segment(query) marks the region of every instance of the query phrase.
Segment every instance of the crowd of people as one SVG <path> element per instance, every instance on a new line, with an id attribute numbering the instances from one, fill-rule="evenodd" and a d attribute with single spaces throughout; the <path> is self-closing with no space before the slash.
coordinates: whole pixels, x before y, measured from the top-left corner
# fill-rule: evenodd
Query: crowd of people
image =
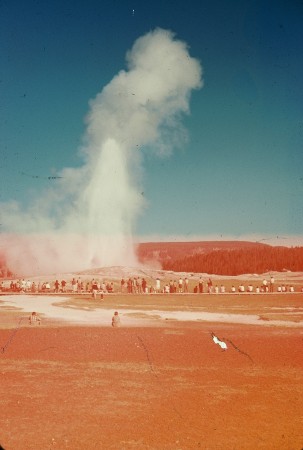
<path id="1" fill-rule="evenodd" d="M 277 284 L 273 276 L 268 279 L 264 278 L 258 285 L 250 283 L 245 286 L 242 282 L 239 286 L 232 285 L 227 287 L 223 284 L 219 284 L 214 285 L 211 278 L 204 280 L 202 276 L 197 280 L 190 280 L 186 277 L 167 281 L 158 278 L 148 281 L 143 277 L 122 278 L 120 282 L 106 281 L 94 279 L 88 281 L 84 281 L 80 278 L 73 278 L 67 282 L 65 279 L 60 280 L 40 282 L 31 281 L 23 279 L 13 280 L 8 284 L 2 281 L 0 284 L 0 291 L 32 293 L 65 293 L 92 294 L 94 299 L 100 293 L 102 299 L 104 294 L 116 293 L 139 294 L 186 294 L 192 292 L 198 294 L 206 293 L 211 294 L 238 293 L 268 293 L 303 292 L 303 287 L 297 288 L 292 285 L 282 284 Z"/>
<path id="2" fill-rule="evenodd" d="M 31 281 L 23 279 L 15 280 L 10 281 L 9 286 L 2 281 L 0 284 L 0 291 L 42 293 L 88 293 L 96 289 L 105 293 L 109 293 L 114 292 L 114 282 L 99 282 L 93 279 L 93 280 L 85 282 L 79 278 L 79 279 L 74 278 L 68 282 L 64 279 L 60 281 L 57 279 L 51 282 L 48 281 L 40 282 Z"/>
<path id="3" fill-rule="evenodd" d="M 238 286 L 232 285 L 228 290 L 223 284 L 219 285 L 213 285 L 212 279 L 210 278 L 206 281 L 201 277 L 199 278 L 198 282 L 194 287 L 193 292 L 201 294 L 206 293 L 212 294 L 239 293 L 272 293 L 276 292 L 280 293 L 287 292 L 295 292 L 295 289 L 293 285 L 280 284 L 275 287 L 275 280 L 272 275 L 268 281 L 265 277 L 259 285 L 255 286 L 250 283 L 246 286 L 242 283 Z M 178 282 L 177 281 L 166 283 L 162 291 L 164 293 L 188 293 L 188 279 L 186 278 L 183 280 L 180 278 Z M 300 292 L 303 292 L 303 287 L 301 287 Z"/>

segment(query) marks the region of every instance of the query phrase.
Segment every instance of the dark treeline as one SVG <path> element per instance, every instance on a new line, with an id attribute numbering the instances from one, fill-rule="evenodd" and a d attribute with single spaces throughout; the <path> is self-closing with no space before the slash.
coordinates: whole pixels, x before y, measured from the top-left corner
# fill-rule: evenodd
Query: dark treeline
<path id="1" fill-rule="evenodd" d="M 262 247 L 268 247 L 268 245 L 263 243 L 244 241 L 195 241 L 177 242 L 152 242 L 140 243 L 137 248 L 137 254 L 140 261 L 141 262 L 157 261 L 162 264 L 167 261 L 174 261 L 183 259 L 184 255 L 189 256 L 197 254 L 207 254 L 214 251 L 223 250 L 225 251 L 230 250 L 236 250 L 241 248 Z"/>
<path id="2" fill-rule="evenodd" d="M 165 260 L 162 265 L 164 270 L 170 270 L 180 272 L 205 273 L 223 275 L 237 275 L 249 273 L 254 273 L 259 274 L 271 271 L 281 271 L 285 270 L 294 271 L 303 271 L 303 247 L 291 247 L 293 248 L 264 246 L 260 247 L 229 250 L 219 250 L 204 254 L 200 253 L 175 260 Z"/>

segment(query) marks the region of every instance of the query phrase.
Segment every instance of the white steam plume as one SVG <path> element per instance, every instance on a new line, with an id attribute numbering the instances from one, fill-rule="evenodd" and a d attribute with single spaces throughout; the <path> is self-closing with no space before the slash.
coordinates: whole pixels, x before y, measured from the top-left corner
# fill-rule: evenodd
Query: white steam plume
<path id="1" fill-rule="evenodd" d="M 191 90 L 201 87 L 201 67 L 198 61 L 189 55 L 186 44 L 175 39 L 171 32 L 158 29 L 139 38 L 127 56 L 128 70 L 121 70 L 104 89 L 90 103 L 84 147 L 82 153 L 84 161 L 82 168 L 68 168 L 62 170 L 54 188 L 47 190 L 24 211 L 16 201 L 1 204 L 3 230 L 7 231 L 1 237 L 9 268 L 19 273 L 47 273 L 113 265 L 133 265 L 137 263 L 132 239 L 135 223 L 143 204 L 141 190 L 142 147 L 158 153 L 169 154 L 183 133 L 179 120 L 180 114 L 189 112 L 189 101 Z"/>

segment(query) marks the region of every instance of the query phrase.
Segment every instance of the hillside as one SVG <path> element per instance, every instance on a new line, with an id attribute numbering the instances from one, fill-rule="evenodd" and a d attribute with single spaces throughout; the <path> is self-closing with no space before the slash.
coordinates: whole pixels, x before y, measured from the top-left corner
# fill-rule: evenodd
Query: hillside
<path id="1" fill-rule="evenodd" d="M 194 255 L 204 255 L 218 251 L 227 251 L 244 249 L 263 248 L 270 248 L 269 245 L 261 243 L 246 241 L 195 241 L 193 242 L 148 242 L 139 244 L 137 252 L 140 262 L 145 263 L 157 263 L 162 266 L 171 264 L 186 257 L 190 257 Z"/>
<path id="2" fill-rule="evenodd" d="M 303 247 L 275 247 L 265 244 L 242 241 L 227 241 L 223 242 L 215 241 L 207 242 L 155 243 L 142 244 L 139 248 L 139 257 L 141 261 L 150 264 L 155 261 L 165 270 L 177 272 L 205 273 L 221 275 L 232 275 L 230 276 L 252 273 L 259 274 L 272 271 L 292 271 L 294 272 L 303 270 Z"/>
<path id="3" fill-rule="evenodd" d="M 137 246 L 137 252 L 139 263 L 150 269 L 178 272 L 199 273 L 206 273 L 216 275 L 235 276 L 245 274 L 260 274 L 273 271 L 278 272 L 290 271 L 295 272 L 299 272 L 303 271 L 303 247 L 277 247 L 261 243 L 245 241 L 198 241 L 194 242 L 152 242 L 142 243 Z M 9 269 L 5 265 L 5 258 L 0 259 L 0 277 L 5 278 L 11 276 Z"/>

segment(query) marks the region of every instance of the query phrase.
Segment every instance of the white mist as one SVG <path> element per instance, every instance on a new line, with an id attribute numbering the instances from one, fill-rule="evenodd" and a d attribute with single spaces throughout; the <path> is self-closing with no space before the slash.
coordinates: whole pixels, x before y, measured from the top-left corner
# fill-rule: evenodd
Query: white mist
<path id="1" fill-rule="evenodd" d="M 170 154 L 175 144 L 183 139 L 185 134 L 180 121 L 180 113 L 188 113 L 191 90 L 202 87 L 201 77 L 202 71 L 199 62 L 190 56 L 186 44 L 175 39 L 171 32 L 159 28 L 138 39 L 127 55 L 128 69 L 120 71 L 113 79 L 90 103 L 84 146 L 82 150 L 83 164 L 80 168 L 65 168 L 58 174 L 63 178 L 55 180 L 54 187 L 42 193 L 25 209 L 15 201 L 1 204 L 3 228 L 5 232 L 1 236 L 1 245 L 5 250 L 8 267 L 19 274 L 63 272 L 101 266 L 137 264 L 133 243 L 133 236 L 138 215 L 143 208 L 141 171 L 144 157 L 141 149 L 159 154 Z"/>

